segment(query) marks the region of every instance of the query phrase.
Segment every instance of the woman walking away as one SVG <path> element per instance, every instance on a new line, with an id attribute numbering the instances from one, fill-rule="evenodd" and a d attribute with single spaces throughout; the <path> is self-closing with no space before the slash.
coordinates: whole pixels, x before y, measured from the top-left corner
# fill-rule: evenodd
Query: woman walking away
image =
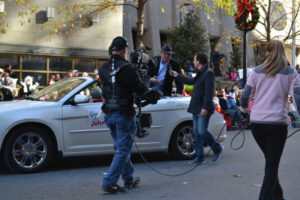
<path id="1" fill-rule="evenodd" d="M 250 117 L 251 126 L 251 130 L 255 140 L 262 151 L 266 160 L 265 165 L 265 175 L 260 193 L 259 200 L 284 200 L 283 196 L 283 192 L 279 182 L 278 171 L 280 160 L 285 144 L 287 137 L 287 121 L 288 117 L 287 112 L 288 100 L 288 96 L 290 93 L 295 100 L 299 114 L 300 104 L 300 80 L 296 71 L 288 65 L 283 46 L 283 44 L 279 41 L 273 41 L 267 42 L 266 49 L 266 59 L 264 63 L 256 67 L 251 74 L 247 82 L 241 97 L 241 106 L 243 112 L 248 112 L 248 102 L 251 97 L 255 97 L 253 106 Z"/>

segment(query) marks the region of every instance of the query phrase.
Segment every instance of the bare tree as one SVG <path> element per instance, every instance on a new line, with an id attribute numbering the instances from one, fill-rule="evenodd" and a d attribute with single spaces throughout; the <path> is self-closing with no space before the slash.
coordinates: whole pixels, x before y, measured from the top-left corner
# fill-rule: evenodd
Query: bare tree
<path id="1" fill-rule="evenodd" d="M 278 1 L 266 0 L 264 1 L 257 1 L 260 8 L 264 14 L 263 16 L 262 14 L 258 23 L 263 26 L 263 30 L 260 30 L 258 26 L 255 30 L 264 40 L 268 42 L 272 39 L 276 38 L 280 38 L 283 40 L 284 44 L 287 40 L 292 39 L 300 35 L 300 30 L 294 33 L 293 35 L 292 31 L 293 25 L 297 25 L 297 19 L 300 10 L 299 1 L 296 8 L 295 9 L 294 14 L 292 11 L 286 12 L 286 11 L 282 4 L 281 5 Z M 280 35 L 276 35 L 272 34 L 275 31 L 280 31 Z M 288 17 L 293 14 L 296 16 L 294 18 Z M 292 10 L 292 6 L 288 9 Z"/>

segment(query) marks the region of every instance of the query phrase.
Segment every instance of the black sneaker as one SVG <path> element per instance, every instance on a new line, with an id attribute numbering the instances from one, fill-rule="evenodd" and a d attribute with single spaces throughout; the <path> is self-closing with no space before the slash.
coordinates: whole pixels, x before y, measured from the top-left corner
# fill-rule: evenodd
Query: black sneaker
<path id="1" fill-rule="evenodd" d="M 124 182 L 124 187 L 128 189 L 131 189 L 137 186 L 140 182 L 140 178 L 138 177 L 134 177 L 125 181 Z"/>
<path id="2" fill-rule="evenodd" d="M 214 152 L 213 156 L 212 157 L 212 161 L 214 161 L 214 162 L 218 160 L 221 156 L 223 152 L 223 146 L 221 146 L 221 150 L 218 152 Z"/>
<path id="3" fill-rule="evenodd" d="M 187 164 L 191 165 L 195 165 L 193 164 L 202 165 L 206 163 L 207 162 L 203 159 L 200 159 L 196 158 L 194 159 Z"/>
<path id="4" fill-rule="evenodd" d="M 107 193 L 113 194 L 121 192 L 127 192 L 127 188 L 119 186 L 120 185 L 115 184 L 114 185 L 108 186 L 102 186 L 102 190 Z"/>

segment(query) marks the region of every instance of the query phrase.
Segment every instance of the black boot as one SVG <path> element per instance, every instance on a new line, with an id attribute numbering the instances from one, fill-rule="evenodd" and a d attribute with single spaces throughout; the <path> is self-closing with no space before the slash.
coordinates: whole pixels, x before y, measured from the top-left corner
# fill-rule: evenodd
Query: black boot
<path id="1" fill-rule="evenodd" d="M 129 179 L 125 181 L 124 182 L 124 187 L 128 189 L 130 189 L 136 187 L 140 182 L 140 178 L 138 177 L 134 177 Z"/>
<path id="2" fill-rule="evenodd" d="M 102 189 L 104 192 L 114 194 L 120 192 L 126 192 L 127 190 L 127 188 L 119 186 L 120 185 L 115 184 L 114 185 L 106 186 L 102 186 Z"/>

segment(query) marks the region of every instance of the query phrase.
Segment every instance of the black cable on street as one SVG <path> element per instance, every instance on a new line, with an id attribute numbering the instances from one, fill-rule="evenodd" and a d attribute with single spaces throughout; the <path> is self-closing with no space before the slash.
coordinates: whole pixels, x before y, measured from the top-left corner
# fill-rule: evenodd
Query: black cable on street
<path id="1" fill-rule="evenodd" d="M 238 150 L 242 148 L 244 146 L 245 142 L 245 135 L 244 128 L 241 128 L 243 129 L 239 129 L 241 130 L 237 133 L 235 135 L 232 139 L 230 145 L 230 147 L 234 150 Z M 241 133 L 243 137 L 241 145 L 235 148 L 234 146 L 233 148 L 233 143 L 235 139 L 236 139 L 238 135 L 240 135 Z"/>
<path id="2" fill-rule="evenodd" d="M 235 150 L 239 150 L 244 146 L 245 142 L 245 131 L 244 133 L 245 129 L 243 128 L 242 127 L 238 133 L 236 133 L 236 135 L 232 138 L 231 143 L 231 145 L 230 143 L 232 149 Z M 233 143 L 235 139 L 236 139 L 238 135 L 240 135 L 241 133 L 243 137 L 241 145 L 235 148 L 233 147 Z M 298 129 L 294 131 L 294 132 L 287 136 L 287 140 L 288 139 L 296 133 L 300 131 L 300 128 L 298 128 Z"/>
<path id="3" fill-rule="evenodd" d="M 154 171 L 155 172 L 161 175 L 171 177 L 175 177 L 184 175 L 189 173 L 196 169 L 198 167 L 202 165 L 200 164 L 195 164 L 195 166 L 194 166 L 190 169 L 186 171 L 176 174 L 170 174 L 164 173 L 156 169 L 146 160 L 138 146 L 134 138 L 134 136 L 132 136 L 133 141 L 138 152 L 142 159 L 148 167 Z M 225 123 L 220 132 L 216 140 L 216 141 L 219 140 L 220 136 L 221 136 L 222 132 L 226 125 L 226 123 Z M 211 147 L 207 154 L 208 155 L 210 153 L 211 149 Z"/>
<path id="4" fill-rule="evenodd" d="M 296 133 L 300 131 L 300 128 L 298 128 L 298 129 L 289 135 L 288 134 L 287 139 L 294 135 Z"/>
<path id="5" fill-rule="evenodd" d="M 182 176 L 191 172 L 201 165 L 202 164 L 196 164 L 190 169 L 186 171 L 176 174 L 170 174 L 164 173 L 154 168 L 146 159 L 139 148 L 133 136 L 132 135 L 133 141 L 138 152 L 142 159 L 148 167 L 157 173 L 164 176 L 173 177 Z M 245 142 L 245 129 L 243 128 L 241 128 L 239 132 L 235 134 L 231 141 L 231 148 L 234 150 L 238 150 L 242 148 L 244 146 Z M 234 140 L 236 139 L 238 135 L 240 135 L 241 133 L 243 137 L 241 145 L 235 148 L 233 145 Z M 226 123 L 225 123 L 220 132 L 216 140 L 216 141 L 219 140 L 220 136 L 221 136 L 222 132 L 226 125 Z M 300 131 L 300 128 L 298 129 L 289 135 L 288 134 L 287 139 L 294 135 L 296 133 Z M 207 154 L 208 155 L 212 149 L 210 147 L 210 149 Z"/>

